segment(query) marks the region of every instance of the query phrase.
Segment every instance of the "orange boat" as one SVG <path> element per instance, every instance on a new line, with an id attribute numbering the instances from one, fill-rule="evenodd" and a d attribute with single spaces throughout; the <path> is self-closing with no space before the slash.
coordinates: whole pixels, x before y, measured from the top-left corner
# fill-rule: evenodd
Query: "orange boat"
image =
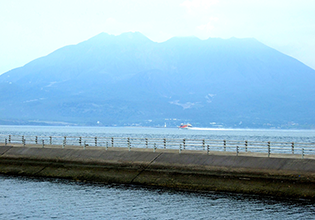
<path id="1" fill-rule="evenodd" d="M 192 125 L 188 123 L 186 124 L 182 124 L 178 127 L 182 129 L 187 129 L 192 128 Z"/>

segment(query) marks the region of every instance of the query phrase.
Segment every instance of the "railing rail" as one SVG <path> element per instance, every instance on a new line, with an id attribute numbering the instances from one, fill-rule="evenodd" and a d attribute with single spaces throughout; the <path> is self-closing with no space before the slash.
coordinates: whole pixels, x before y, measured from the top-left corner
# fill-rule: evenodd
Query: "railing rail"
<path id="1" fill-rule="evenodd" d="M 177 149 L 180 153 L 184 150 L 194 150 L 205 151 L 209 153 L 212 151 L 235 152 L 238 156 L 239 153 L 267 153 L 269 157 L 272 154 L 298 154 L 302 156 L 302 158 L 306 155 L 315 155 L 315 143 L 283 142 L 236 140 L 220 140 L 208 139 L 164 138 L 149 138 L 127 137 L 101 137 L 57 136 L 36 136 L 6 135 L 0 134 L 0 141 L 6 144 L 23 144 L 23 146 L 31 144 L 46 146 L 49 145 L 60 145 L 64 148 L 67 146 L 83 146 L 84 148 L 88 146 L 105 147 L 115 147 L 140 148 L 167 149 Z"/>

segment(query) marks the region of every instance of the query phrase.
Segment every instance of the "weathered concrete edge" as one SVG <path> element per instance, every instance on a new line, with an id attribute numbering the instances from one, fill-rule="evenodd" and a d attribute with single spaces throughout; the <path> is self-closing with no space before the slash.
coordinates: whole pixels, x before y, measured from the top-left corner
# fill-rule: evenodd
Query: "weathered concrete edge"
<path id="1" fill-rule="evenodd" d="M 262 194 L 303 198 L 315 198 L 315 179 L 314 174 L 315 160 L 279 159 L 262 158 L 206 155 L 141 152 L 89 150 L 67 149 L 15 148 L 6 146 L 6 148 L 0 147 L 0 173 L 5 174 L 65 178 L 78 180 L 111 183 L 128 183 L 161 186 L 193 190 L 210 190 Z"/>

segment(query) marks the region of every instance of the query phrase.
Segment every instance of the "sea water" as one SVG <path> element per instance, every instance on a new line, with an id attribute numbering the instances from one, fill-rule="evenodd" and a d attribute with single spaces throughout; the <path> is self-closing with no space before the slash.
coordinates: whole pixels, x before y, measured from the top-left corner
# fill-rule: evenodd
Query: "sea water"
<path id="1" fill-rule="evenodd" d="M 0 175 L 0 219 L 315 219 L 315 202 L 310 200 L 295 200 L 291 199 L 244 194 L 209 192 L 194 192 L 180 191 L 162 188 L 127 185 L 104 184 L 88 183 L 57 179 L 19 177 Z M 315 142 L 315 131 L 311 130 L 300 131 L 280 130 L 204 130 L 198 131 L 158 128 L 110 128 L 88 127 L 47 127 L 25 126 L 0 126 L 0 134 L 23 135 L 31 135 L 104 136 L 160 137 L 201 138 L 224 139 L 270 141 Z"/>

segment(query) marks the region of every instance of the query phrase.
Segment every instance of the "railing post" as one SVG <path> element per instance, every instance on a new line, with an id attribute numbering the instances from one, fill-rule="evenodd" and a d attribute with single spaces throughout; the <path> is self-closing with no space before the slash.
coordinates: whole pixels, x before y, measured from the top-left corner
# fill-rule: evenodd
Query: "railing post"
<path id="1" fill-rule="evenodd" d="M 146 144 L 146 148 L 148 148 L 148 138 L 145 138 Z"/>
<path id="2" fill-rule="evenodd" d="M 209 145 L 207 145 L 207 155 L 209 155 L 209 149 L 210 151 L 209 146 Z"/>
<path id="3" fill-rule="evenodd" d="M 83 149 L 85 150 L 87 145 L 85 140 L 84 143 Z"/>
<path id="4" fill-rule="evenodd" d="M 294 142 L 292 142 L 291 145 L 292 150 L 292 154 L 294 154 Z"/>
<path id="5" fill-rule="evenodd" d="M 182 144 L 180 144 L 179 147 L 179 153 L 181 153 L 182 148 Z"/>
<path id="6" fill-rule="evenodd" d="M 184 138 L 183 140 L 183 148 L 185 151 L 185 144 L 186 140 Z"/>
<path id="7" fill-rule="evenodd" d="M 131 148 L 130 139 L 129 136 L 127 140 L 128 146 L 129 151 L 131 151 Z"/>
<path id="8" fill-rule="evenodd" d="M 5 137 L 5 146 L 7 146 L 7 139 Z"/>
<path id="9" fill-rule="evenodd" d="M 38 142 L 38 136 L 36 136 L 35 139 L 35 143 L 37 146 Z"/>
<path id="10" fill-rule="evenodd" d="M 66 144 L 66 136 L 64 136 L 63 144 L 62 148 L 65 148 Z"/>
<path id="11" fill-rule="evenodd" d="M 302 148 L 302 159 L 304 159 L 304 148 Z"/>
<path id="12" fill-rule="evenodd" d="M 225 152 L 226 150 L 226 140 L 223 140 L 224 150 Z"/>
<path id="13" fill-rule="evenodd" d="M 44 148 L 44 140 L 42 140 L 42 148 Z"/>
<path id="14" fill-rule="evenodd" d="M 82 137 L 79 137 L 79 144 L 81 147 L 82 143 Z"/>
<path id="15" fill-rule="evenodd" d="M 245 152 L 247 152 L 248 146 L 248 141 L 246 139 L 245 144 Z"/>
<path id="16" fill-rule="evenodd" d="M 164 149 L 166 149 L 166 139 L 164 137 Z"/>
<path id="17" fill-rule="evenodd" d="M 108 150 L 108 142 L 106 142 L 106 150 Z"/>
<path id="18" fill-rule="evenodd" d="M 156 152 L 156 143 L 154 143 L 153 153 L 154 152 Z"/>
<path id="19" fill-rule="evenodd" d="M 238 156 L 239 152 L 239 146 L 236 146 L 236 156 Z"/>
<path id="20" fill-rule="evenodd" d="M 270 150 L 271 152 L 270 146 L 270 142 L 268 142 L 268 157 L 270 157 Z"/>
<path id="21" fill-rule="evenodd" d="M 111 146 L 114 147 L 114 138 L 112 136 L 111 141 Z"/>
<path id="22" fill-rule="evenodd" d="M 202 142 L 203 150 L 205 150 L 205 140 L 203 138 Z"/>
<path id="23" fill-rule="evenodd" d="M 95 146 L 97 146 L 97 137 L 95 137 Z"/>
<path id="24" fill-rule="evenodd" d="M 50 138 L 50 145 L 52 145 L 52 136 L 48 137 Z"/>
<path id="25" fill-rule="evenodd" d="M 8 142 L 11 143 L 11 135 L 9 135 L 9 137 Z"/>
<path id="26" fill-rule="evenodd" d="M 26 143 L 24 136 L 22 136 L 22 142 L 24 147 L 25 147 Z"/>

